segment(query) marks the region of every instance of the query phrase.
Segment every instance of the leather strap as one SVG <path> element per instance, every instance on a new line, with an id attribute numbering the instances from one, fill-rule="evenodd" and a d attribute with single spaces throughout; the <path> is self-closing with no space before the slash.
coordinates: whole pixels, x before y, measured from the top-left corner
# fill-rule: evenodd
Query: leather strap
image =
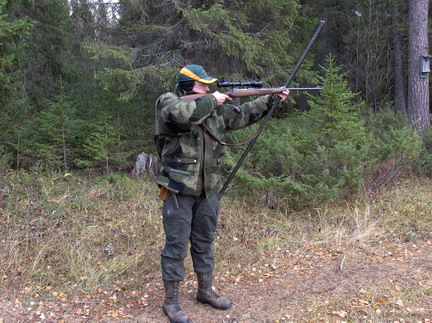
<path id="1" fill-rule="evenodd" d="M 238 143 L 228 143 L 223 141 L 219 138 L 213 133 L 212 133 L 210 129 L 203 124 L 201 124 L 200 127 L 207 133 L 216 141 L 220 144 L 224 146 L 239 146 L 247 144 L 259 135 L 259 132 L 256 133 L 251 137 L 245 141 Z"/>

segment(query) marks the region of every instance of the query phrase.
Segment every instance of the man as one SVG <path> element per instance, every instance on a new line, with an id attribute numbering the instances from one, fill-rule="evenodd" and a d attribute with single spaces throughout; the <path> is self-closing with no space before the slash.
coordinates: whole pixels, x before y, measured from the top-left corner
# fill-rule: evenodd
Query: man
<path id="1" fill-rule="evenodd" d="M 232 304 L 229 299 L 218 295 L 212 289 L 214 263 L 213 254 L 213 245 L 219 210 L 219 191 L 221 182 L 220 169 L 225 149 L 214 137 L 223 140 L 226 131 L 243 128 L 254 123 L 266 115 L 273 103 L 274 96 L 263 96 L 237 107 L 231 104 L 224 104 L 232 98 L 218 91 L 189 102 L 184 102 L 179 98 L 188 94 L 208 94 L 210 85 L 218 80 L 209 76 L 201 65 L 188 65 L 180 70 L 176 91 L 163 94 L 158 99 L 155 106 L 156 127 L 155 132 L 155 141 L 160 159 L 157 182 L 161 190 L 160 198 L 164 200 L 163 211 L 163 224 L 166 237 L 165 246 L 161 254 L 162 276 L 164 282 L 165 296 L 163 311 L 172 322 L 190 322 L 179 304 L 179 284 L 184 278 L 184 259 L 187 255 L 188 242 L 190 242 L 190 251 L 198 282 L 197 301 L 221 310 L 228 310 Z M 284 100 L 289 95 L 289 91 L 285 91 L 278 95 Z"/>

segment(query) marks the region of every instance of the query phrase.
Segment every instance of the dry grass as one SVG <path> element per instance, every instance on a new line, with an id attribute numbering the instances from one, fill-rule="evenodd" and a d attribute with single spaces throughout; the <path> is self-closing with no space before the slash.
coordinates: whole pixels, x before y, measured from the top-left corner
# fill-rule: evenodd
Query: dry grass
<path id="1" fill-rule="evenodd" d="M 12 283 L 18 277 L 21 282 L 43 286 L 54 285 L 66 281 L 89 288 L 119 280 L 127 280 L 139 286 L 141 277 L 148 275 L 159 275 L 159 254 L 164 240 L 160 212 L 161 202 L 156 199 L 158 193 L 152 178 L 134 179 L 127 175 L 85 176 L 44 175 L 20 173 L 11 173 L 3 175 L 0 184 L 0 275 Z M 430 211 L 432 207 L 432 183 L 427 180 L 410 180 L 389 191 L 382 192 L 373 196 L 364 196 L 352 205 L 323 206 L 312 210 L 296 211 L 282 211 L 259 206 L 246 198 L 235 198 L 233 193 L 223 199 L 216 245 L 219 270 L 240 271 L 284 252 L 313 245 L 331 246 L 345 250 L 375 243 L 379 240 L 390 237 L 396 241 L 430 239 L 432 230 Z M 187 266 L 191 271 L 191 265 L 189 260 Z"/>
<path id="2" fill-rule="evenodd" d="M 97 283 L 109 282 L 124 276 L 144 274 L 154 271 L 158 264 L 157 256 L 162 242 L 162 235 L 160 228 L 159 202 L 155 200 L 156 192 L 148 180 L 136 181 L 126 176 L 111 175 L 106 177 L 86 178 L 54 176 L 50 177 L 11 173 L 3 178 L 2 186 L 0 234 L 1 238 L 0 252 L 1 274 L 11 277 L 22 276 L 25 281 L 32 281 L 42 285 L 54 285 L 61 280 L 67 280 L 89 287 Z"/>

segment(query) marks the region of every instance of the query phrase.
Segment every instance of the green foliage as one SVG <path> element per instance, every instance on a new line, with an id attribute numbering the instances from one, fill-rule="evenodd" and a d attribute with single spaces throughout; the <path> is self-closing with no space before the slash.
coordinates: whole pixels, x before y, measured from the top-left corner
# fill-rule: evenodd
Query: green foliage
<path id="1" fill-rule="evenodd" d="M 417 159 L 420 153 L 422 145 L 422 140 L 418 134 L 410 128 L 409 122 L 407 116 L 396 112 L 389 107 L 386 107 L 377 112 L 372 114 L 369 118 L 369 123 L 368 127 L 370 132 L 374 135 L 374 142 L 373 147 L 375 159 L 379 162 L 384 162 L 391 159 L 395 159 L 408 166 L 415 160 Z"/>
<path id="2" fill-rule="evenodd" d="M 240 60 L 242 60 L 248 70 L 257 70 L 261 72 L 258 58 L 263 51 L 263 44 L 258 41 L 253 35 L 247 35 L 242 28 L 250 27 L 246 17 L 242 12 L 234 15 L 221 4 L 216 4 L 208 9 L 204 8 L 194 9 L 190 7 L 182 11 L 189 24 L 191 29 L 207 34 L 217 43 L 221 46 L 224 52 L 228 55 Z M 220 33 L 219 28 L 225 31 Z"/>
<path id="3" fill-rule="evenodd" d="M 1 174 L 8 169 L 9 169 L 12 164 L 13 157 L 11 153 L 6 152 L 4 146 L 2 145 L 0 145 L 0 174 Z"/>
<path id="4" fill-rule="evenodd" d="M 7 0 L 0 0 L 0 73 L 1 71 L 0 77 L 1 85 L 4 86 L 9 85 L 5 82 L 9 81 L 6 69 L 12 66 L 17 57 L 17 53 L 22 49 L 24 39 L 29 35 L 32 25 L 26 18 L 18 19 L 14 19 L 4 12 Z"/>
<path id="5" fill-rule="evenodd" d="M 124 48 L 116 46 L 105 46 L 97 43 L 85 42 L 84 47 L 91 55 L 91 59 L 100 66 L 97 68 L 96 79 L 100 81 L 102 86 L 105 91 L 114 91 L 119 92 L 117 100 L 121 102 L 127 102 L 134 98 L 137 94 L 137 90 L 141 82 L 138 73 L 132 69 L 131 60 L 129 56 L 129 52 Z"/>
<path id="6" fill-rule="evenodd" d="M 376 189 L 389 183 L 412 169 L 413 163 L 419 173 L 426 174 L 430 167 L 432 158 L 427 149 L 431 149 L 432 135 L 428 132 L 425 138 L 426 148 L 422 149 L 422 141 L 418 134 L 410 128 L 406 116 L 396 113 L 391 108 L 384 108 L 377 112 L 371 112 L 368 116 L 367 127 L 359 112 L 364 106 L 356 103 L 356 96 L 348 88 L 345 76 L 330 58 L 320 95 L 309 95 L 310 111 L 302 114 L 294 113 L 286 119 L 273 120 L 262 134 L 238 176 L 240 180 L 253 188 L 273 192 L 288 199 L 293 204 L 317 201 L 329 201 L 354 194 L 363 188 Z M 229 166 L 233 167 L 240 154 L 234 151 L 230 153 L 227 159 Z M 247 137 L 252 135 L 253 130 L 248 129 L 233 137 Z"/>
<path id="7" fill-rule="evenodd" d="M 0 145 L 10 139 L 8 133 L 18 118 L 18 120 L 22 117 L 17 111 L 23 104 L 20 94 L 20 77 L 23 71 L 18 66 L 19 61 L 18 56 L 25 48 L 25 40 L 31 31 L 32 25 L 27 18 L 15 19 L 5 12 L 6 0 L 0 0 L 0 108 Z"/>
<path id="8" fill-rule="evenodd" d="M 22 155 L 22 163 L 35 166 L 47 170 L 57 170 L 61 169 L 66 170 L 70 167 L 75 153 L 77 149 L 76 144 L 76 140 L 81 130 L 80 126 L 81 122 L 76 115 L 76 109 L 67 98 L 64 93 L 60 93 L 51 101 L 46 102 L 47 108 L 41 112 L 38 116 L 29 122 L 24 128 L 22 148 L 20 147 Z M 16 146 L 14 150 L 19 150 Z M 63 87 L 60 91 L 63 92 Z"/>
<path id="9" fill-rule="evenodd" d="M 396 112 L 392 109 L 387 107 L 368 116 L 368 128 L 374 139 L 372 146 L 373 162 L 371 169 L 368 175 L 368 189 L 375 190 L 392 183 L 397 179 L 411 172 L 418 160 L 422 150 L 422 141 L 419 135 L 410 127 L 407 116 Z"/>
<path id="10" fill-rule="evenodd" d="M 217 69 L 219 73 L 242 75 L 254 75 L 258 72 L 265 79 L 276 81 L 280 84 L 287 76 L 287 65 L 295 63 L 291 60 L 295 55 L 291 42 L 295 36 L 287 32 L 293 26 L 299 7 L 298 0 L 282 0 L 280 1 L 250 1 L 227 3 L 223 2 L 208 6 L 194 7 L 190 6 L 181 10 L 189 28 L 197 33 L 198 39 L 203 39 L 197 44 L 204 44 L 204 48 L 200 45 L 200 52 L 196 53 L 198 61 L 206 61 L 209 70 Z M 216 58 L 212 61 L 208 61 L 204 56 Z M 284 72 L 280 74 L 282 65 Z M 219 53 L 224 53 L 222 57 Z"/>
<path id="11" fill-rule="evenodd" d="M 389 24 L 400 32 L 404 43 L 407 32 L 407 4 L 403 1 L 346 1 L 318 0 L 215 0 L 179 2 L 159 1 L 122 0 L 114 5 L 99 1 L 81 0 L 0 0 L 0 167 L 31 168 L 62 170 L 77 168 L 127 169 L 138 152 L 153 152 L 154 103 L 160 94 L 173 88 L 179 67 L 188 63 L 202 64 L 210 74 L 232 80 L 254 79 L 258 73 L 267 86 L 279 86 L 284 83 L 321 18 L 325 18 L 327 22 L 292 85 L 297 86 L 314 86 L 322 83 L 316 68 L 320 63 L 329 69 L 321 95 L 309 98 L 310 111 L 301 115 L 291 112 L 300 104 L 303 111 L 309 108 L 293 94 L 290 102 L 278 110 L 277 118 L 287 115 L 286 119 L 274 120 L 260 138 L 239 177 L 259 189 L 270 189 L 295 201 L 332 199 L 358 191 L 365 179 L 383 165 L 399 165 L 399 169 L 410 170 L 413 160 L 419 174 L 430 174 L 432 135 L 426 133 L 423 149 L 419 138 L 406 125 L 405 120 L 384 107 L 393 94 Z M 330 52 L 335 55 L 337 62 L 349 74 L 344 74 L 324 59 Z M 359 116 L 364 108 L 360 101 L 368 102 L 367 129 Z M 401 16 L 398 23 L 393 24 L 391 7 L 397 3 Z M 227 157 L 228 165 L 232 167 L 240 152 L 232 150 Z M 233 136 L 240 137 L 251 133 L 253 129 L 246 129 Z"/>
<path id="12" fill-rule="evenodd" d="M 96 124 L 95 129 L 86 139 L 84 145 L 84 155 L 86 159 L 77 160 L 76 164 L 80 167 L 94 167 L 99 165 L 102 161 L 106 172 L 110 170 L 110 162 L 114 161 L 121 161 L 121 158 L 115 155 L 114 149 L 118 141 L 118 130 L 110 124 L 110 117 L 106 112 L 102 112 L 98 123 Z"/>
<path id="13" fill-rule="evenodd" d="M 28 105 L 31 109 L 31 114 L 44 109 L 45 100 L 51 98 L 53 88 L 55 88 L 60 79 L 68 79 L 69 75 L 66 73 L 69 62 L 69 58 L 66 54 L 66 50 L 71 44 L 70 42 L 72 30 L 68 4 L 66 0 L 42 0 L 38 1 L 22 0 L 14 15 L 26 17 L 34 26 L 27 40 L 27 49 L 19 54 L 20 65 L 23 75 L 21 91 L 28 101 Z"/>
<path id="14" fill-rule="evenodd" d="M 287 119 L 272 121 L 271 129 L 267 129 L 260 138 L 256 146 L 255 151 L 248 162 L 248 169 L 239 175 L 242 180 L 256 188 L 265 188 L 287 196 L 295 202 L 333 200 L 341 196 L 358 192 L 362 186 L 371 156 L 371 136 L 367 134 L 365 125 L 358 112 L 359 106 L 354 103 L 355 96 L 348 88 L 343 75 L 330 58 L 320 96 L 310 96 L 311 111 L 300 115 L 293 115 Z"/>
<path id="15" fill-rule="evenodd" d="M 422 148 L 418 157 L 414 162 L 414 169 L 417 174 L 424 176 L 432 177 L 432 129 L 430 128 L 425 131 L 425 133 L 423 136 L 423 144 Z"/>
<path id="16" fill-rule="evenodd" d="M 320 96 L 315 96 L 310 98 L 311 111 L 305 114 L 312 134 L 313 147 L 311 153 L 306 158 L 306 162 L 310 164 L 315 171 L 309 178 L 313 180 L 318 187 L 322 187 L 324 191 L 328 189 L 335 193 L 345 188 L 352 189 L 355 193 L 361 187 L 368 162 L 370 162 L 370 146 L 371 138 L 367 135 L 363 120 L 359 116 L 360 105 L 355 104 L 355 95 L 349 89 L 344 74 L 340 74 L 340 69 L 334 66 L 334 60 L 329 58 L 329 66 Z"/>

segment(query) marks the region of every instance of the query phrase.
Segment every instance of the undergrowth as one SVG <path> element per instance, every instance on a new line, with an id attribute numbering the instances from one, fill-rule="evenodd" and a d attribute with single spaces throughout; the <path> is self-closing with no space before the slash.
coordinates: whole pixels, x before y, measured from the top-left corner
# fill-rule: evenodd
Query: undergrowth
<path id="1" fill-rule="evenodd" d="M 0 276 L 3 282 L 26 284 L 41 286 L 54 286 L 66 282 L 90 289 L 119 280 L 126 281 L 139 286 L 146 275 L 159 276 L 159 256 L 164 240 L 160 209 L 163 204 L 157 198 L 158 193 L 153 177 L 135 179 L 125 174 L 96 175 L 62 174 L 46 175 L 22 172 L 8 172 L 1 177 L 0 188 Z M 273 208 L 255 195 L 239 195 L 231 191 L 223 197 L 216 243 L 217 270 L 239 272 L 261 262 L 315 244 L 337 248 L 347 248 L 375 243 L 384 238 L 399 242 L 432 239 L 432 225 L 430 217 L 432 206 L 432 184 L 430 180 L 413 178 L 399 183 L 395 187 L 379 193 L 365 194 L 354 201 L 332 205 L 321 204 L 312 208 L 293 211 L 288 204 Z M 190 258 L 187 262 L 187 271 L 192 272 Z"/>

